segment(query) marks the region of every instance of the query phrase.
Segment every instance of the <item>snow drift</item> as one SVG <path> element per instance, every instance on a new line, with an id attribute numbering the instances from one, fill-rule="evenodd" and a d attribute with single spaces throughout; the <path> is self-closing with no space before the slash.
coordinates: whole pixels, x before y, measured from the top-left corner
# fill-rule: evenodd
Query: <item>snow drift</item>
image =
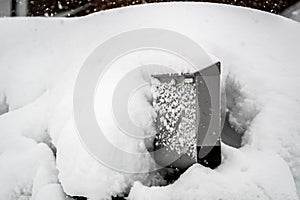
<path id="1" fill-rule="evenodd" d="M 250 9 L 206 3 L 163 3 L 124 8 L 101 12 L 86 17 L 69 19 L 57 18 L 0 18 L 0 188 L 0 199 L 67 199 L 66 195 L 75 196 L 83 196 L 93 199 L 103 199 L 129 192 L 129 199 L 147 199 L 151 198 L 174 199 L 299 199 L 300 191 L 300 94 L 300 73 L 299 64 L 300 40 L 300 24 L 282 17 Z M 141 174 L 127 174 L 114 171 L 95 161 L 82 145 L 76 133 L 72 113 L 72 92 L 77 73 L 87 56 L 101 43 L 118 33 L 145 27 L 160 28 L 176 31 L 189 37 L 198 43 L 209 53 L 217 57 L 225 67 L 224 80 L 228 76 L 232 81 L 226 82 L 240 85 L 228 94 L 228 105 L 232 112 L 230 121 L 236 128 L 247 127 L 242 148 L 236 149 L 223 145 L 223 163 L 217 170 L 211 170 L 195 164 L 172 185 L 157 187 L 165 182 L 157 173 Z M 130 161 L 132 166 L 138 168 L 146 168 L 154 162 L 146 159 Z M 125 148 L 137 148 L 137 143 L 124 141 Z"/>

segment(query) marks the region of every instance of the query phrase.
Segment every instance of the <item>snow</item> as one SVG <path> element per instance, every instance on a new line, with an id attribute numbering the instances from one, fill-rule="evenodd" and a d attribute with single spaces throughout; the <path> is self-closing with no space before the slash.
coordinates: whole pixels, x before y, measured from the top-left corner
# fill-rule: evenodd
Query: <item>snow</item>
<path id="1" fill-rule="evenodd" d="M 271 14 L 250 9 L 207 3 L 162 3 L 136 6 L 96 13 L 85 17 L 68 19 L 24 18 L 10 18 L 0 19 L 0 115 L 0 199 L 66 199 L 65 195 L 76 196 L 85 196 L 92 199 L 102 199 L 129 192 L 129 199 L 202 199 L 299 199 L 300 193 L 300 94 L 300 73 L 298 57 L 300 50 L 300 27 L 299 23 Z M 99 163 L 88 153 L 80 142 L 72 116 L 72 95 L 75 78 L 81 66 L 89 54 L 100 44 L 112 36 L 125 31 L 146 27 L 161 28 L 176 31 L 189 37 L 198 43 L 210 54 L 218 58 L 224 66 L 224 79 L 229 73 L 232 80 L 238 84 L 228 98 L 232 110 L 231 121 L 233 125 L 246 127 L 247 131 L 242 149 L 234 149 L 223 144 L 223 163 L 217 170 L 211 170 L 196 164 L 189 169 L 172 185 L 157 187 L 165 181 L 156 173 L 142 174 L 131 174 L 115 171 Z M 122 135 L 116 143 L 122 148 L 142 152 L 146 148 Z M 127 163 L 134 169 L 141 170 L 149 168 L 154 162 L 147 156 Z M 143 116 L 138 109 L 131 114 Z"/>
<path id="2" fill-rule="evenodd" d="M 129 199 L 204 199 L 287 199 L 297 199 L 294 183 L 286 163 L 277 155 L 257 151 L 249 149 L 244 149 L 241 151 L 225 146 L 223 150 L 225 158 L 221 166 L 215 170 L 204 168 L 200 164 L 195 164 L 186 171 L 174 184 L 163 187 L 148 187 L 144 186 L 138 182 L 135 183 L 130 192 Z"/>
<path id="3" fill-rule="evenodd" d="M 52 199 L 59 200 L 67 200 L 72 198 L 68 198 L 64 193 L 60 185 L 58 184 L 48 184 L 48 185 L 41 189 L 39 191 L 35 198 L 35 199 L 40 200 L 54 200 Z"/>
<path id="4" fill-rule="evenodd" d="M 161 134 L 156 137 L 156 141 L 154 146 L 158 146 L 162 144 L 171 150 L 176 150 L 177 154 L 187 153 L 188 156 L 195 160 L 197 156 L 196 143 L 196 119 L 197 115 L 196 100 L 196 87 L 194 83 L 187 83 L 185 82 L 181 83 L 175 82 L 175 79 L 172 79 L 168 82 L 160 82 L 152 84 L 153 98 L 153 106 L 158 116 L 156 120 L 157 126 Z M 181 116 L 181 121 L 178 127 L 177 132 L 175 126 L 178 121 Z M 180 115 L 182 112 L 186 113 L 182 116 Z"/>
<path id="5" fill-rule="evenodd" d="M 57 176 L 57 170 L 55 167 L 55 162 L 52 153 L 49 149 L 45 144 L 36 144 L 32 141 L 28 141 L 28 139 L 24 139 L 20 141 L 15 140 L 13 145 L 1 154 L 0 165 L 0 178 L 1 176 L 0 189 L 1 187 L 0 194 L 1 198 L 6 199 L 30 199 L 31 195 L 34 198 L 38 192 L 49 184 L 58 183 Z"/>

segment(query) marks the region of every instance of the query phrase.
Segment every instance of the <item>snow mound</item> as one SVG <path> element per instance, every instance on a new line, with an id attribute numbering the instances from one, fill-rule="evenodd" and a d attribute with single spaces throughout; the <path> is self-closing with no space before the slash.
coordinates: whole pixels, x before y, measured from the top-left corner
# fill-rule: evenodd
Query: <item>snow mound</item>
<path id="1" fill-rule="evenodd" d="M 222 164 L 217 170 L 212 170 L 196 164 L 189 168 L 174 184 L 163 187 L 145 187 L 137 181 L 133 186 L 129 195 L 129 199 L 135 200 L 140 199 L 148 200 L 153 199 L 224 199 L 224 200 L 237 199 L 298 199 L 297 197 L 293 178 L 287 165 L 277 154 L 266 153 L 250 149 L 237 150 L 230 147 L 224 146 L 223 149 L 224 159 Z"/>
<path id="2" fill-rule="evenodd" d="M 57 199 L 66 199 L 65 195 L 76 196 L 80 195 L 93 199 L 101 199 L 130 192 L 129 199 L 161 198 L 166 199 L 217 199 L 297 199 L 300 194 L 300 94 L 300 74 L 298 54 L 300 50 L 300 24 L 282 17 L 250 9 L 206 3 L 163 3 L 137 6 L 102 12 L 81 18 L 65 19 L 26 18 L 0 19 L 1 32 L 0 61 L 0 199 L 46 199 L 50 196 Z M 239 86 L 230 93 L 230 99 L 236 99 L 229 105 L 232 112 L 230 121 L 235 128 L 245 131 L 244 146 L 238 150 L 223 145 L 224 162 L 215 172 L 195 164 L 173 184 L 165 187 L 155 187 L 164 181 L 156 174 L 128 174 L 115 171 L 95 161 L 82 145 L 78 137 L 72 115 L 72 94 L 75 80 L 81 66 L 90 53 L 99 45 L 112 36 L 127 31 L 146 27 L 167 29 L 186 35 L 201 45 L 207 52 L 218 57 L 224 67 L 224 78 L 229 74 Z M 144 160 L 133 160 L 128 163 L 137 169 L 147 169 L 154 161 L 145 158 Z M 145 150 L 136 143 L 125 139 L 121 143 L 125 148 Z"/>

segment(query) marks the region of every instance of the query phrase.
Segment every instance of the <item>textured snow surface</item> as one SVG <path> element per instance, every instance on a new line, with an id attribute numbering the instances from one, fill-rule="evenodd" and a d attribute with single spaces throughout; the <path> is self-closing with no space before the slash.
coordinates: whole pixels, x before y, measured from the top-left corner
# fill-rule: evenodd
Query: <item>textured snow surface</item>
<path id="1" fill-rule="evenodd" d="M 130 7 L 103 12 L 81 18 L 65 19 L 26 18 L 0 19 L 0 181 L 0 199 L 67 199 L 66 194 L 72 196 L 84 196 L 93 199 L 104 199 L 110 196 L 129 192 L 129 199 L 293 199 L 298 199 L 300 192 L 300 74 L 299 62 L 300 42 L 300 24 L 282 17 L 250 9 L 205 3 L 164 3 Z M 157 174 L 124 174 L 110 169 L 95 161 L 82 145 L 75 130 L 72 114 L 72 94 L 74 82 L 79 69 L 89 54 L 100 44 L 112 36 L 125 31 L 146 27 L 169 29 L 184 34 L 200 44 L 205 50 L 219 59 L 224 67 L 224 79 L 229 74 L 231 78 L 226 82 L 229 89 L 228 104 L 232 112 L 230 121 L 233 125 L 247 129 L 242 149 L 236 149 L 223 145 L 223 163 L 217 170 L 211 170 L 198 165 L 191 166 L 174 184 L 162 187 L 153 186 L 163 182 Z M 148 158 L 128 161 L 129 165 L 136 169 L 147 169 L 154 162 Z M 128 149 L 146 150 L 136 142 L 120 137 L 118 143 Z M 134 113 L 140 113 L 137 107 Z"/>
<path id="2" fill-rule="evenodd" d="M 151 187 L 151 188 L 144 186 L 138 182 L 136 182 L 131 190 L 130 199 L 215 199 L 297 199 L 294 187 L 293 179 L 285 162 L 278 156 L 271 153 L 249 150 L 251 149 L 236 150 L 226 146 L 223 148 L 225 159 L 221 166 L 216 170 L 212 170 L 205 168 L 198 164 L 196 164 L 189 168 L 174 184 L 163 187 Z"/>

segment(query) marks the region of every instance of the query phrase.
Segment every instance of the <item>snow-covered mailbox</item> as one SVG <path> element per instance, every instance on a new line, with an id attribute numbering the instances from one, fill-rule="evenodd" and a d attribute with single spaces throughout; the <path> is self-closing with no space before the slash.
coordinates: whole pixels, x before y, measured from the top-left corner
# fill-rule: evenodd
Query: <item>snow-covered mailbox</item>
<path id="1" fill-rule="evenodd" d="M 221 67 L 219 62 L 194 73 L 172 74 L 159 74 L 153 75 L 152 89 L 153 97 L 153 105 L 157 114 L 156 123 L 157 134 L 154 140 L 154 148 L 155 146 L 154 158 L 158 164 L 164 166 L 168 163 L 173 163 L 169 166 L 181 169 L 185 169 L 197 162 L 205 166 L 212 168 L 216 168 L 221 162 L 221 148 L 220 144 L 221 122 L 220 89 L 220 75 Z"/>

